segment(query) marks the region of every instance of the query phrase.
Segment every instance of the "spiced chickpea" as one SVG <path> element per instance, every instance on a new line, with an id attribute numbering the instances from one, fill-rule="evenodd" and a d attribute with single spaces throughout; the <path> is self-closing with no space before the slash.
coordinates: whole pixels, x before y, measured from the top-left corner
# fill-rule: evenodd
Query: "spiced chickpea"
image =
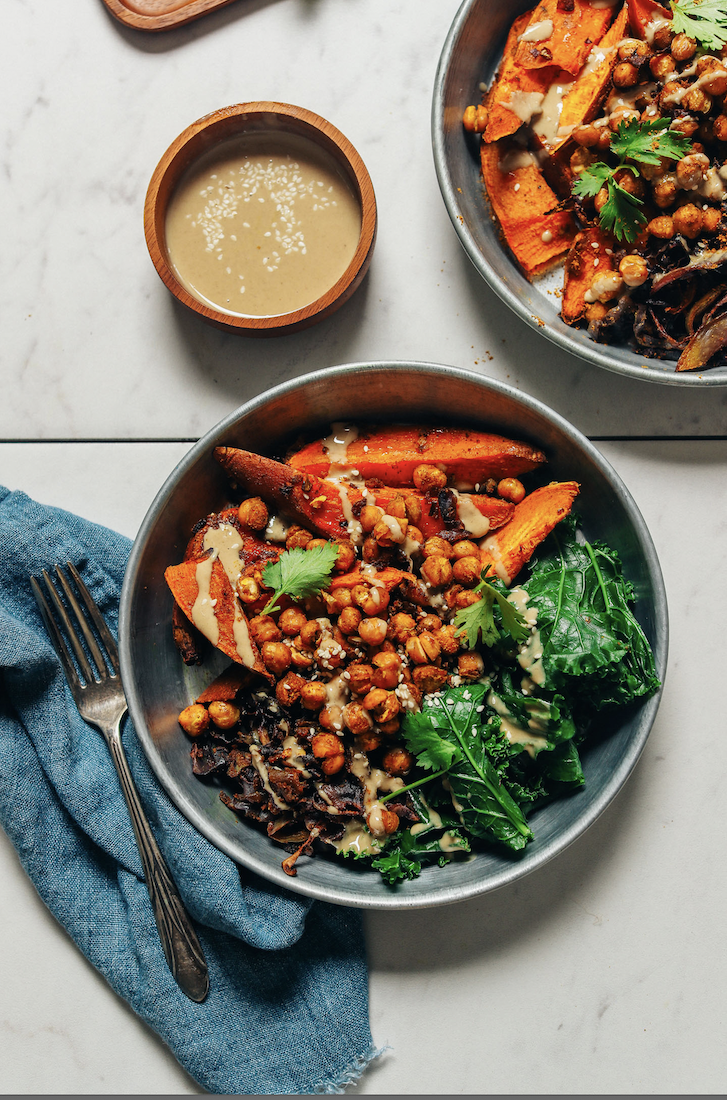
<path id="1" fill-rule="evenodd" d="M 597 147 L 599 151 L 604 152 L 609 149 L 611 142 L 611 131 L 608 125 L 605 125 L 599 128 L 599 138 Z"/>
<path id="2" fill-rule="evenodd" d="M 479 549 L 477 545 L 474 541 L 467 539 L 462 539 L 452 545 L 452 550 L 454 558 L 459 558 L 473 556 L 479 555 Z"/>
<path id="3" fill-rule="evenodd" d="M 609 194 L 606 187 L 602 187 L 597 193 L 594 199 L 594 207 L 598 215 L 609 200 Z"/>
<path id="4" fill-rule="evenodd" d="M 281 612 L 278 621 L 278 625 L 283 634 L 287 636 L 294 637 L 300 633 L 307 620 L 305 614 L 297 607 L 288 608 Z"/>
<path id="5" fill-rule="evenodd" d="M 334 614 L 339 614 L 348 607 L 353 606 L 351 591 L 349 587 L 342 587 L 335 590 L 333 597 L 332 610 Z"/>
<path id="6" fill-rule="evenodd" d="M 204 705 L 195 703 L 183 709 L 178 717 L 178 721 L 185 733 L 192 737 L 200 736 L 210 726 L 210 717 L 207 709 Z"/>
<path id="7" fill-rule="evenodd" d="M 363 561 L 367 564 L 371 564 L 379 560 L 383 555 L 382 549 L 376 539 L 369 535 L 363 542 L 361 551 Z"/>
<path id="8" fill-rule="evenodd" d="M 670 53 L 659 53 L 652 57 L 649 62 L 649 67 L 652 75 L 659 81 L 664 82 L 676 69 L 676 62 Z"/>
<path id="9" fill-rule="evenodd" d="M 669 50 L 670 46 L 675 34 L 670 21 L 665 20 L 654 28 L 652 45 L 655 50 Z"/>
<path id="10" fill-rule="evenodd" d="M 424 557 L 437 556 L 443 556 L 448 558 L 454 555 L 451 544 L 438 536 L 431 536 L 425 542 L 423 548 Z"/>
<path id="11" fill-rule="evenodd" d="M 690 239 L 694 239 L 699 236 L 702 228 L 703 215 L 701 210 L 695 205 L 690 203 L 678 208 L 673 215 L 673 221 L 676 232 Z"/>
<path id="12" fill-rule="evenodd" d="M 354 694 L 361 695 L 365 694 L 372 688 L 373 667 L 370 663 L 354 662 L 348 665 L 345 675 L 350 689 Z"/>
<path id="13" fill-rule="evenodd" d="M 285 707 L 289 707 L 295 704 L 300 698 L 301 689 L 306 682 L 303 677 L 294 672 L 288 672 L 277 682 L 275 691 L 277 700 Z"/>
<path id="14" fill-rule="evenodd" d="M 422 464 L 414 469 L 412 476 L 413 482 L 416 488 L 423 492 L 431 490 L 437 490 L 445 488 L 447 483 L 447 474 L 434 465 Z"/>
<path id="15" fill-rule="evenodd" d="M 388 835 L 393 833 L 399 828 L 399 816 L 393 811 L 385 807 L 375 812 L 373 811 L 367 812 L 366 819 L 369 830 L 374 836 Z"/>
<path id="16" fill-rule="evenodd" d="M 400 714 L 386 722 L 378 721 L 378 728 L 387 737 L 395 735 L 400 729 L 401 723 Z"/>
<path id="17" fill-rule="evenodd" d="M 304 548 L 313 537 L 312 533 L 297 525 L 291 525 L 287 532 L 285 544 L 288 550 L 300 547 Z"/>
<path id="18" fill-rule="evenodd" d="M 625 284 L 630 287 L 636 287 L 642 285 L 648 277 L 649 273 L 648 266 L 645 259 L 639 255 L 632 254 L 623 257 L 619 265 L 619 272 Z"/>
<path id="19" fill-rule="evenodd" d="M 312 680 L 305 682 L 301 688 L 300 695 L 301 704 L 306 710 L 317 711 L 321 710 L 328 700 L 328 694 L 325 684 L 319 681 Z"/>
<path id="20" fill-rule="evenodd" d="M 348 541 L 342 541 L 337 543 L 337 558 L 334 567 L 334 572 L 346 573 L 353 567 L 356 555 L 354 545 Z"/>
<path id="21" fill-rule="evenodd" d="M 576 143 L 581 146 L 590 149 L 597 145 L 600 137 L 600 129 L 590 124 L 585 124 L 576 127 L 573 132 L 573 138 Z"/>
<path id="22" fill-rule="evenodd" d="M 322 728 L 328 731 L 341 731 L 344 725 L 343 712 L 342 708 L 336 705 L 326 705 L 320 712 L 318 716 L 318 721 Z"/>
<path id="23" fill-rule="evenodd" d="M 478 583 L 480 579 L 481 566 L 479 556 L 471 556 L 457 559 L 454 563 L 453 568 L 453 572 L 454 580 L 466 587 L 472 587 Z"/>
<path id="24" fill-rule="evenodd" d="M 644 184 L 642 180 L 638 175 L 634 175 L 629 169 L 625 168 L 616 171 L 614 175 L 615 182 L 624 190 L 637 197 L 642 198 L 645 192 Z"/>
<path id="25" fill-rule="evenodd" d="M 621 123 L 640 118 L 640 114 L 637 110 L 626 107 L 620 107 L 611 113 L 609 117 L 608 125 L 611 131 L 615 132 Z"/>
<path id="26" fill-rule="evenodd" d="M 421 546 L 424 542 L 424 536 L 420 529 L 411 523 L 410 522 L 407 531 L 407 539 L 418 544 Z"/>
<path id="27" fill-rule="evenodd" d="M 714 119 L 714 133 L 716 138 L 720 141 L 727 142 L 727 114 L 721 113 Z"/>
<path id="28" fill-rule="evenodd" d="M 279 642 L 282 637 L 282 633 L 271 616 L 261 614 L 250 619 L 248 624 L 250 633 L 256 644 L 260 647 L 269 642 Z"/>
<path id="29" fill-rule="evenodd" d="M 727 75 L 724 64 L 711 57 L 701 57 L 697 63 L 697 72 L 700 78 L 700 83 L 702 90 L 712 97 L 724 95 L 727 90 Z"/>
<path id="30" fill-rule="evenodd" d="M 651 220 L 646 227 L 646 231 L 649 235 L 666 240 L 673 238 L 675 231 L 672 217 L 668 215 L 662 215 Z"/>
<path id="31" fill-rule="evenodd" d="M 340 614 L 338 618 L 338 629 L 345 635 L 351 635 L 356 633 L 362 618 L 362 613 L 360 609 L 352 606 L 344 609 Z"/>
<path id="32" fill-rule="evenodd" d="M 417 625 L 417 633 L 427 632 L 431 632 L 438 629 L 441 624 L 441 621 L 437 615 L 432 613 L 425 613 L 418 618 Z"/>
<path id="33" fill-rule="evenodd" d="M 292 658 L 290 648 L 283 641 L 269 641 L 262 644 L 261 655 L 264 663 L 268 669 L 274 676 L 279 677 L 285 674 L 290 667 Z"/>
<path id="34" fill-rule="evenodd" d="M 397 519 L 406 519 L 406 507 L 404 498 L 398 494 L 394 496 L 386 507 L 385 514 Z"/>
<path id="35" fill-rule="evenodd" d="M 671 53 L 676 62 L 681 62 L 690 60 L 696 52 L 697 45 L 696 40 L 683 33 L 677 33 L 671 41 Z"/>
<path id="36" fill-rule="evenodd" d="M 370 535 L 382 546 L 389 546 L 402 544 L 406 540 L 408 528 L 408 520 L 388 513 L 376 524 Z"/>
<path id="37" fill-rule="evenodd" d="M 452 655 L 458 652 L 460 648 L 460 644 L 457 635 L 457 628 L 452 624 L 447 624 L 439 628 L 433 635 L 440 647 L 441 652 Z"/>
<path id="38" fill-rule="evenodd" d="M 520 503 L 524 498 L 526 494 L 525 487 L 519 479 L 511 477 L 500 480 L 498 484 L 497 491 L 499 496 L 509 502 L 515 504 Z"/>
<path id="39" fill-rule="evenodd" d="M 373 752 L 381 746 L 383 739 L 381 732 L 373 728 L 356 736 L 354 740 L 356 751 L 367 753 Z"/>
<path id="40" fill-rule="evenodd" d="M 416 495 L 410 495 L 405 498 L 405 511 L 406 517 L 410 524 L 417 525 L 421 522 L 422 514 L 422 506 L 421 501 Z"/>
<path id="41" fill-rule="evenodd" d="M 465 589 L 457 595 L 455 602 L 455 607 L 457 610 L 461 610 L 474 604 L 475 603 L 480 601 L 481 597 L 478 593 L 470 589 Z"/>
<path id="42" fill-rule="evenodd" d="M 261 591 L 259 583 L 251 576 L 240 576 L 237 582 L 236 589 L 238 596 L 243 603 L 247 604 L 251 604 L 260 598 Z"/>
<path id="43" fill-rule="evenodd" d="M 401 671 L 401 661 L 397 653 L 393 652 L 381 651 L 372 658 L 372 663 L 374 667 L 372 682 L 374 687 L 390 690 L 394 689 L 398 684 Z"/>
<path id="44" fill-rule="evenodd" d="M 470 682 L 478 680 L 484 673 L 484 663 L 480 653 L 462 653 L 458 658 L 458 674 L 462 680 L 465 680 Z"/>
<path id="45" fill-rule="evenodd" d="M 240 716 L 240 711 L 238 707 L 229 701 L 215 700 L 210 703 L 208 709 L 209 716 L 216 727 L 225 730 L 231 729 L 238 723 Z"/>
<path id="46" fill-rule="evenodd" d="M 367 710 L 358 702 L 347 703 L 343 710 L 342 714 L 344 723 L 353 735 L 361 735 L 368 731 L 372 725 L 372 720 Z"/>
<path id="47" fill-rule="evenodd" d="M 569 160 L 570 171 L 576 176 L 581 174 L 596 160 L 596 154 L 586 147 L 581 145 L 574 151 Z"/>
<path id="48" fill-rule="evenodd" d="M 413 681 L 418 690 L 425 694 L 429 694 L 441 690 L 447 682 L 448 678 L 447 670 L 434 665 L 421 665 L 413 670 Z"/>
<path id="49" fill-rule="evenodd" d="M 447 557 L 438 555 L 433 555 L 425 558 L 420 568 L 420 572 L 423 580 L 432 587 L 440 588 L 450 584 L 453 578 L 453 574 L 452 565 Z"/>
<path id="50" fill-rule="evenodd" d="M 305 550 L 312 550 L 325 547 L 328 543 L 328 540 L 318 537 L 313 537 L 306 545 Z"/>
<path id="51" fill-rule="evenodd" d="M 238 512 L 238 518 L 243 525 L 253 530 L 259 531 L 263 530 L 267 527 L 269 520 L 269 515 L 267 506 L 260 497 L 254 497 L 245 500 L 239 505 Z"/>
<path id="52" fill-rule="evenodd" d="M 423 665 L 435 662 L 440 656 L 441 648 L 434 633 L 426 631 L 407 640 L 405 648 L 409 661 L 419 665 Z"/>
<path id="53" fill-rule="evenodd" d="M 328 732 L 313 736 L 311 743 L 311 751 L 314 757 L 319 760 L 336 757 L 344 754 L 344 745 L 340 738 L 334 733 Z"/>
<path id="54" fill-rule="evenodd" d="M 382 761 L 382 766 L 387 773 L 392 776 L 404 776 L 410 771 L 414 764 L 414 756 L 407 750 L 399 745 L 388 750 L 384 755 Z"/>
<path id="55" fill-rule="evenodd" d="M 315 649 L 321 639 L 322 633 L 322 626 L 316 619 L 308 620 L 301 627 L 298 637 L 300 638 L 301 648 L 311 649 Z"/>
<path id="56" fill-rule="evenodd" d="M 380 646 L 386 638 L 387 624 L 385 620 L 375 616 L 371 616 L 362 621 L 359 628 L 359 636 L 364 643 L 369 646 Z"/>
<path id="57" fill-rule="evenodd" d="M 402 612 L 398 612 L 392 616 L 388 623 L 387 632 L 387 637 L 399 644 L 403 644 L 407 639 L 415 633 L 416 625 L 414 618 L 409 614 Z"/>
<path id="58" fill-rule="evenodd" d="M 394 692 L 381 688 L 373 688 L 362 700 L 363 707 L 372 714 L 378 723 L 386 724 L 397 717 L 401 708 L 401 704 Z"/>
<path id="59" fill-rule="evenodd" d="M 665 209 L 673 205 L 677 194 L 677 182 L 675 173 L 666 173 L 662 178 L 654 183 L 653 188 L 653 199 L 655 204 L 661 209 Z"/>
<path id="60" fill-rule="evenodd" d="M 622 61 L 629 60 L 635 63 L 640 63 L 647 59 L 651 53 L 649 46 L 645 41 L 634 38 L 625 38 L 620 42 L 617 52 L 618 59 Z"/>
<path id="61" fill-rule="evenodd" d="M 612 76 L 612 80 L 615 87 L 620 88 L 627 88 L 631 87 L 637 83 L 639 78 L 639 70 L 638 66 L 629 61 L 621 61 L 614 68 Z"/>
<path id="62" fill-rule="evenodd" d="M 447 606 L 450 610 L 455 608 L 458 595 L 463 591 L 462 586 L 458 584 L 454 584 L 444 591 L 443 596 Z"/>
<path id="63" fill-rule="evenodd" d="M 682 101 L 682 105 L 691 112 L 696 112 L 702 114 L 708 114 L 712 107 L 712 98 L 708 95 L 700 88 L 695 86 L 691 88 Z"/>
<path id="64" fill-rule="evenodd" d="M 293 667 L 299 670 L 306 670 L 312 668 L 315 662 L 314 656 L 312 652 L 304 648 L 300 648 L 296 643 L 299 639 L 295 639 L 291 651 L 291 663 Z"/>
<path id="65" fill-rule="evenodd" d="M 669 130 L 680 133 L 687 137 L 692 137 L 700 127 L 699 121 L 696 118 L 686 115 L 674 120 L 669 126 Z"/>
<path id="66" fill-rule="evenodd" d="M 715 233 L 722 219 L 722 211 L 718 208 L 709 207 L 706 211 L 703 211 L 702 222 L 702 232 L 706 234 L 711 234 Z"/>

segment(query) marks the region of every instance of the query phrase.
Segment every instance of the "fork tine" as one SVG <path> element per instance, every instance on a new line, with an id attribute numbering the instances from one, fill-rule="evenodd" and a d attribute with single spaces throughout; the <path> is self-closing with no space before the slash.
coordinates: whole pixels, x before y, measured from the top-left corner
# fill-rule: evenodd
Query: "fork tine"
<path id="1" fill-rule="evenodd" d="M 104 679 L 108 678 L 108 669 L 102 652 L 79 603 L 61 566 L 56 564 L 55 569 L 56 575 L 70 605 L 76 620 L 75 628 L 68 613 L 59 598 L 56 606 L 64 626 L 70 635 L 70 639 L 79 662 L 85 661 L 85 666 L 81 665 L 86 676 L 86 667 L 92 680 Z M 98 676 L 96 676 L 87 660 L 78 636 L 79 629 L 82 634 L 90 651 L 93 660 L 98 670 Z"/>
<path id="2" fill-rule="evenodd" d="M 116 675 L 120 675 L 120 669 L 117 646 L 105 620 L 82 579 L 76 567 L 69 560 L 67 568 L 73 578 L 79 593 L 102 641 L 106 649 L 109 660 Z"/>
<path id="3" fill-rule="evenodd" d="M 79 677 L 62 634 L 57 625 L 48 603 L 36 578 L 31 576 L 30 580 L 34 595 L 45 626 L 55 650 L 61 662 L 66 678 L 75 697 L 83 690 Z M 49 591 L 53 591 L 48 575 L 43 570 L 46 583 L 49 587 Z"/>

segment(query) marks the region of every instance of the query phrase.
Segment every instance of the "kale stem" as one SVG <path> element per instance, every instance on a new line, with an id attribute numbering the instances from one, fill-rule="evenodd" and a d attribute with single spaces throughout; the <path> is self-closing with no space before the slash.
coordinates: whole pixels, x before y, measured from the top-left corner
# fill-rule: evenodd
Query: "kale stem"
<path id="1" fill-rule="evenodd" d="M 607 611 L 610 607 L 610 603 L 600 569 L 596 560 L 595 554 L 591 545 L 588 541 L 585 541 L 585 547 L 594 568 L 602 594 L 604 602 L 604 607 Z"/>
<path id="2" fill-rule="evenodd" d="M 429 782 L 445 774 L 450 769 L 446 768 L 440 771 L 424 777 L 412 783 L 392 791 L 379 800 L 382 804 L 393 798 L 399 795 Z"/>

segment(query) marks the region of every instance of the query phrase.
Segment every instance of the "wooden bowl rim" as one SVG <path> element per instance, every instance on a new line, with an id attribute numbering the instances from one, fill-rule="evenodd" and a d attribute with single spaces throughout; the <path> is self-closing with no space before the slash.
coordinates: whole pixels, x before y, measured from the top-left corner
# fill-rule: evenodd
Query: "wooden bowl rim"
<path id="1" fill-rule="evenodd" d="M 348 139 L 330 122 L 305 108 L 274 101 L 254 101 L 221 108 L 193 122 L 169 146 L 156 166 L 147 190 L 144 208 L 144 228 L 147 247 L 158 274 L 172 294 L 186 306 L 212 324 L 230 331 L 253 335 L 261 335 L 291 332 L 317 322 L 332 313 L 348 299 L 361 282 L 368 269 L 377 231 L 377 210 L 373 184 L 362 158 Z M 294 124 L 280 128 L 305 137 L 334 156 L 339 165 L 347 167 L 361 211 L 361 230 L 356 250 L 346 270 L 324 294 L 304 307 L 282 314 L 263 316 L 235 316 L 205 305 L 186 290 L 177 279 L 167 257 L 164 225 L 170 197 L 185 169 L 206 150 L 190 152 L 198 143 L 199 136 L 216 128 L 223 130 L 227 120 L 262 120 L 267 114 Z M 234 126 L 219 141 L 234 137 Z M 241 124 L 239 134 L 248 128 Z"/>

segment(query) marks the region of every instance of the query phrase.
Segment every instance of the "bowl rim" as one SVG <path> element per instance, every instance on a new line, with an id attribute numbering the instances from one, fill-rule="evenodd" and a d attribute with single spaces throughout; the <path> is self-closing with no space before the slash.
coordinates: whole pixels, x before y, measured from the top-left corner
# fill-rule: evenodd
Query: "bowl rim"
<path id="1" fill-rule="evenodd" d="M 668 608 L 662 571 L 651 536 L 635 501 L 614 468 L 578 429 L 542 402 L 502 382 L 470 371 L 435 363 L 412 361 L 376 361 L 345 364 L 321 369 L 268 389 L 232 411 L 193 445 L 164 482 L 150 506 L 132 546 L 122 587 L 119 618 L 119 646 L 121 670 L 130 715 L 150 767 L 175 806 L 208 841 L 235 861 L 281 887 L 315 899 L 358 908 L 383 909 L 428 908 L 464 900 L 496 890 L 542 867 L 582 835 L 611 803 L 635 767 L 648 739 L 662 697 L 668 657 Z M 405 896 L 403 892 L 392 890 L 391 895 L 373 898 L 357 884 L 355 872 L 346 888 L 333 888 L 306 881 L 304 874 L 290 879 L 278 865 L 272 868 L 245 851 L 243 834 L 238 845 L 218 835 L 205 814 L 181 799 L 146 726 L 133 675 L 124 673 L 132 666 L 130 608 L 146 539 L 156 523 L 156 516 L 169 499 L 181 479 L 243 416 L 249 417 L 270 400 L 299 390 L 312 382 L 324 382 L 341 374 L 408 371 L 451 375 L 507 397 L 546 420 L 580 448 L 617 491 L 643 552 L 654 595 L 654 649 L 661 689 L 639 707 L 639 725 L 600 793 L 569 827 L 529 857 L 527 865 L 503 862 L 503 867 L 484 882 L 454 887 L 434 887 L 430 894 Z"/>
<path id="2" fill-rule="evenodd" d="M 154 169 L 146 193 L 144 205 L 144 234 L 150 257 L 159 276 L 175 298 L 206 321 L 227 331 L 254 336 L 285 334 L 306 327 L 327 317 L 347 301 L 360 284 L 368 269 L 377 233 L 377 206 L 372 180 L 361 156 L 347 137 L 326 119 L 305 108 L 277 101 L 250 101 L 216 109 L 192 123 L 170 143 Z M 255 124 L 264 121 L 267 115 L 283 121 L 282 130 L 304 137 L 345 166 L 361 212 L 361 228 L 355 252 L 344 272 L 328 290 L 304 307 L 284 313 L 259 316 L 246 316 L 226 313 L 200 301 L 179 282 L 169 261 L 165 241 L 164 224 L 170 198 L 183 172 L 198 157 L 190 151 L 203 141 L 203 136 L 217 130 L 221 132 L 220 143 L 246 131 L 245 122 L 253 122 L 251 129 L 263 132 L 263 128 Z M 235 120 L 239 120 L 240 127 L 235 129 Z"/>
<path id="3" fill-rule="evenodd" d="M 589 363 L 628 377 L 657 384 L 698 387 L 711 386 L 727 386 L 727 368 L 712 368 L 723 372 L 718 376 L 708 368 L 700 374 L 693 372 L 677 372 L 664 367 L 665 361 L 639 356 L 629 348 L 621 345 L 600 345 L 583 334 L 583 330 L 569 328 L 559 317 L 555 325 L 544 319 L 530 309 L 524 299 L 537 284 L 527 280 L 516 261 L 512 258 L 512 284 L 504 281 L 481 250 L 460 212 L 456 186 L 453 181 L 445 148 L 445 93 L 452 54 L 462 35 L 472 10 L 490 0 L 463 0 L 446 36 L 436 70 L 431 111 L 431 135 L 435 172 L 446 209 L 461 245 L 475 268 L 500 299 L 534 330 L 560 348 Z M 476 80 L 473 74 L 472 86 L 474 91 Z M 489 215 L 483 206 L 483 218 Z"/>

